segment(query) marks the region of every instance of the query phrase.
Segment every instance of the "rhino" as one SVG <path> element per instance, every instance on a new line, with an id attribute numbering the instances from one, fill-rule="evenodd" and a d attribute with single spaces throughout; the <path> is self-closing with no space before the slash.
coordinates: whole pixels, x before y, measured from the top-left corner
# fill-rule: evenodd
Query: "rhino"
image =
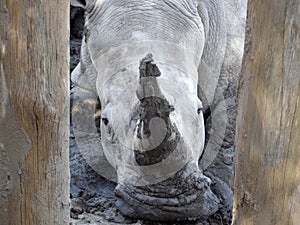
<path id="1" fill-rule="evenodd" d="M 100 150 L 92 154 L 88 151 L 89 159 L 101 158 L 102 160 L 97 170 L 100 174 L 112 179 L 118 183 L 115 193 L 118 198 L 117 207 L 123 215 L 133 218 L 164 221 L 177 220 L 193 220 L 214 214 L 219 209 L 220 201 L 219 193 L 214 193 L 211 189 L 211 179 L 202 173 L 216 157 L 223 140 L 227 119 L 225 102 L 222 93 L 224 82 L 221 71 L 224 61 L 228 36 L 224 2 L 217 0 L 149 0 L 145 1 L 131 0 L 73 0 L 72 5 L 82 7 L 86 10 L 85 29 L 82 45 L 80 62 L 71 75 L 73 83 L 85 94 L 86 98 L 99 99 L 101 105 L 100 140 L 96 134 L 93 139 Z M 95 134 L 94 125 L 94 121 L 88 124 L 80 113 L 77 129 L 86 126 L 86 131 Z M 81 107 L 86 115 L 87 107 Z M 91 143 L 90 139 L 84 142 Z"/>

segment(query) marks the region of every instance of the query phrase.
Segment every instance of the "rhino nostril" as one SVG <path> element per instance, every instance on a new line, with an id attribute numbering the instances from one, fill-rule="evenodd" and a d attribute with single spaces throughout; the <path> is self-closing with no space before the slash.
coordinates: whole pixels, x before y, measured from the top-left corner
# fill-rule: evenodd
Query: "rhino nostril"
<path id="1" fill-rule="evenodd" d="M 102 123 L 103 121 L 104 125 L 108 125 L 109 121 L 107 118 L 102 118 Z"/>

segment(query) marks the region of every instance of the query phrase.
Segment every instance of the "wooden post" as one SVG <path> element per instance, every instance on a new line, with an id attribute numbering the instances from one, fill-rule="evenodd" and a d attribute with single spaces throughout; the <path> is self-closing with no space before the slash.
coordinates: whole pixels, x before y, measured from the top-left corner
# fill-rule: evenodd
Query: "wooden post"
<path id="1" fill-rule="evenodd" d="M 239 90 L 238 103 L 235 167 L 234 204 L 234 225 L 300 225 L 300 85 L 300 0 L 275 0 L 271 1 L 251 0 L 248 3 L 248 14 L 245 52 Z"/>
<path id="2" fill-rule="evenodd" d="M 69 52 L 69 0 L 51 1 L 11 0 L 0 0 L 0 148 L 0 224 L 11 225 L 38 225 L 69 224 L 69 180 L 68 147 L 69 121 L 69 80 L 68 76 Z"/>

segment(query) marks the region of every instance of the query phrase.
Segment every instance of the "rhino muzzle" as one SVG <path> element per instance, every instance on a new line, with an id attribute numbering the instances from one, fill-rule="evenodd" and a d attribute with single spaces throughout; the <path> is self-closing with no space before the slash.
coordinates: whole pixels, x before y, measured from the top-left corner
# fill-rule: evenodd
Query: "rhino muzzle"
<path id="1" fill-rule="evenodd" d="M 195 219 L 202 216 L 213 214 L 218 208 L 219 200 L 210 189 L 210 179 L 204 176 L 196 164 L 187 161 L 182 169 L 167 179 L 157 183 L 141 186 L 136 186 L 125 184 L 119 184 L 114 192 L 118 198 L 117 206 L 121 213 L 129 217 L 140 218 L 151 220 L 178 220 Z M 185 145 L 183 139 L 177 128 L 176 124 L 171 121 L 170 115 L 175 109 L 163 94 L 158 84 L 157 78 L 161 75 L 159 68 L 154 62 L 152 55 L 150 53 L 140 61 L 139 74 L 140 72 L 139 83 L 136 93 L 139 101 L 134 109 L 133 115 L 138 115 L 135 119 L 135 128 L 134 157 L 136 162 L 141 168 L 153 165 L 166 164 L 165 159 L 175 157 L 177 161 L 183 160 L 182 155 L 185 150 L 180 148 Z"/>

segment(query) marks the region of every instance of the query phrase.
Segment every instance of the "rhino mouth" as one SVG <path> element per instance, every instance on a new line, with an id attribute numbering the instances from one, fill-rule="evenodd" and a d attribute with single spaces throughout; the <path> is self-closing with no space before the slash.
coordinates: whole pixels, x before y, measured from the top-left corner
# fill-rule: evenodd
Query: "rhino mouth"
<path id="1" fill-rule="evenodd" d="M 198 168 L 190 164 L 188 164 L 178 172 L 171 178 L 159 183 L 145 186 L 133 186 L 121 185 L 119 184 L 115 190 L 115 193 L 118 198 L 117 207 L 123 215 L 134 218 L 142 217 L 142 218 L 150 220 L 156 220 L 157 217 L 161 221 L 190 220 L 194 220 L 199 218 L 202 216 L 207 216 L 215 213 L 218 209 L 219 201 L 210 188 L 211 180 L 200 173 Z"/>

